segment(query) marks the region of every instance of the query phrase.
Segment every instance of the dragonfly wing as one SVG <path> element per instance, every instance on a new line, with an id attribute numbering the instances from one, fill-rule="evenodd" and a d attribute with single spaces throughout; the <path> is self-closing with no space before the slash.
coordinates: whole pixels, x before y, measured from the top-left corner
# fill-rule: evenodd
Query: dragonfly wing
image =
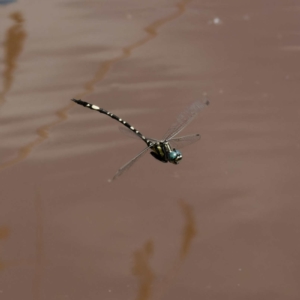
<path id="1" fill-rule="evenodd" d="M 129 137 L 137 139 L 141 139 L 141 137 L 136 134 L 131 130 L 128 128 L 123 126 L 119 126 L 119 131 L 125 135 Z M 155 139 L 153 139 L 146 137 L 146 139 L 152 142 L 153 143 L 155 143 L 159 141 Z"/>
<path id="2" fill-rule="evenodd" d="M 204 101 L 198 100 L 194 102 L 183 111 L 177 118 L 176 122 L 169 128 L 164 137 L 163 140 L 169 140 L 176 135 L 186 127 L 197 115 L 199 111 L 208 105 L 209 105 L 209 102 L 206 98 Z"/>
<path id="3" fill-rule="evenodd" d="M 128 128 L 123 126 L 119 126 L 119 131 L 129 137 L 137 139 L 140 139 L 140 137 L 131 130 Z"/>
<path id="4" fill-rule="evenodd" d="M 123 174 L 126 171 L 144 154 L 145 154 L 150 147 L 147 147 L 143 150 L 136 156 L 120 168 L 113 177 L 111 181 L 115 180 L 117 178 Z"/>
<path id="5" fill-rule="evenodd" d="M 168 140 L 172 146 L 173 147 L 177 149 L 182 149 L 182 148 L 187 146 L 199 140 L 200 140 L 201 137 L 200 134 L 191 134 L 193 135 L 189 135 L 181 137 L 175 138 Z"/>

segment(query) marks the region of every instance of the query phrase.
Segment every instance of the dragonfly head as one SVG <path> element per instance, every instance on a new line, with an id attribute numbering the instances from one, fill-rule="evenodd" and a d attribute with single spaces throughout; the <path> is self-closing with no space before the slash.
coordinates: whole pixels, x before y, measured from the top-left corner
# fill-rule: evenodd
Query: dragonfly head
<path id="1" fill-rule="evenodd" d="M 168 158 L 169 162 L 173 163 L 174 164 L 178 164 L 181 159 L 182 159 L 182 155 L 181 152 L 175 149 L 174 149 L 168 153 Z"/>

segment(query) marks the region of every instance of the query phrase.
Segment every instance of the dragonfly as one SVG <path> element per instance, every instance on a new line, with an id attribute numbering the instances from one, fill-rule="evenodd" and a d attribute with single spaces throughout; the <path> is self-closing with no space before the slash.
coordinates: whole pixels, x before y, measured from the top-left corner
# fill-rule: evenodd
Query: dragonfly
<path id="1" fill-rule="evenodd" d="M 197 141 L 201 138 L 200 134 L 193 134 L 177 137 L 178 134 L 189 124 L 194 120 L 200 110 L 209 105 L 209 100 L 206 99 L 202 100 L 197 100 L 192 103 L 184 110 L 179 114 L 176 120 L 166 132 L 161 140 L 146 137 L 139 131 L 123 119 L 108 111 L 98 106 L 79 99 L 70 99 L 78 104 L 90 109 L 106 115 L 117 121 L 123 125 L 120 129 L 123 132 L 142 140 L 147 146 L 138 154 L 118 170 L 110 181 L 114 180 L 120 176 L 126 171 L 141 157 L 150 150 L 150 154 L 159 161 L 165 163 L 171 163 L 177 165 L 183 159 L 182 153 L 178 150 Z"/>

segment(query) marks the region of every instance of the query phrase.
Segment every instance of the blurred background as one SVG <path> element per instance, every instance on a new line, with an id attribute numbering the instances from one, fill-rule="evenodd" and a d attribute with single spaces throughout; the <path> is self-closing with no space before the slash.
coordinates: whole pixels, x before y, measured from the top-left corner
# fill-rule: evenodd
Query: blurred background
<path id="1" fill-rule="evenodd" d="M 300 4 L 296 1 L 179 0 L 125 1 L 109 0 L 18 1 L 0 0 L 0 300 L 104 299 L 108 300 L 199 299 L 273 299 L 297 300 L 300 296 L 299 188 L 300 162 L 300 108 L 299 104 L 300 84 Z M 182 150 L 183 160 L 179 165 L 163 164 L 146 155 L 121 177 L 112 183 L 107 182 L 118 169 L 145 147 L 141 141 L 128 138 L 119 132 L 118 123 L 107 117 L 77 105 L 70 101 L 74 96 L 109 110 L 127 121 L 149 138 L 161 138 L 180 112 L 194 100 L 209 97 L 211 104 L 185 129 L 184 133 L 201 133 L 201 141 Z"/>

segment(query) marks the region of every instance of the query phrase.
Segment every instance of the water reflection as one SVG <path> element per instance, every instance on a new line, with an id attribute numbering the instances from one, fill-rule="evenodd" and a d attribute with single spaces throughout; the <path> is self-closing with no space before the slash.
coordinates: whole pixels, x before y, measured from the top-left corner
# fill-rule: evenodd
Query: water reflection
<path id="1" fill-rule="evenodd" d="M 3 74 L 3 86 L 2 91 L 0 95 L 0 103 L 4 102 L 4 98 L 6 94 L 10 89 L 12 85 L 13 81 L 14 75 L 13 75 L 17 65 L 17 60 L 23 50 L 24 42 L 27 36 L 26 32 L 23 27 L 24 19 L 20 12 L 15 12 L 10 15 L 10 18 L 14 21 L 14 25 L 13 25 L 7 30 L 6 37 L 3 44 L 4 50 L 4 64 L 5 66 Z"/>
<path id="2" fill-rule="evenodd" d="M 185 219 L 185 225 L 183 229 L 181 246 L 180 255 L 180 260 L 184 260 L 188 253 L 190 249 L 192 241 L 196 235 L 197 231 L 196 230 L 196 224 L 193 211 L 191 206 L 187 203 L 183 201 L 180 201 L 180 207 Z"/>
<path id="3" fill-rule="evenodd" d="M 2 240 L 7 239 L 9 237 L 10 231 L 8 227 L 3 226 L 1 227 L 0 228 L 0 243 L 1 241 Z M 0 257 L 0 270 L 4 268 L 4 264 L 1 259 Z"/>
<path id="4" fill-rule="evenodd" d="M 136 300 L 161 299 L 168 289 L 179 273 L 181 265 L 185 260 L 190 250 L 192 242 L 197 234 L 196 223 L 192 207 L 182 199 L 179 203 L 180 208 L 184 218 L 184 223 L 182 233 L 181 242 L 179 246 L 177 258 L 174 260 L 170 269 L 167 273 L 165 277 L 160 283 L 155 294 L 155 297 L 151 297 L 154 292 L 153 285 L 155 277 L 155 274 L 150 265 L 150 259 L 153 255 L 154 251 L 154 245 L 152 240 L 150 240 L 143 245 L 141 249 L 134 252 L 134 266 L 131 273 L 138 278 L 139 284 L 139 290 Z"/>
<path id="5" fill-rule="evenodd" d="M 138 300 L 146 300 L 150 299 L 152 286 L 155 276 L 150 266 L 149 261 L 153 254 L 154 250 L 153 240 L 148 240 L 150 241 L 146 242 L 142 248 L 134 253 L 134 265 L 132 271 L 133 275 L 137 277 L 139 281 L 139 289 L 138 294 L 136 298 Z"/>

